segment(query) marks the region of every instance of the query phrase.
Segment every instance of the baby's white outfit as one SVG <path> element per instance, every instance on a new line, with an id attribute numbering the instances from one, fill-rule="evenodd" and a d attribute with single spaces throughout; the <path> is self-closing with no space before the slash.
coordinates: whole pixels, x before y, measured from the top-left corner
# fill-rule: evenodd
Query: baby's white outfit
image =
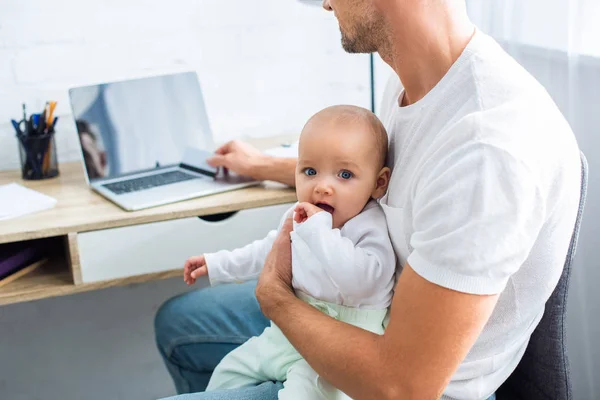
<path id="1" fill-rule="evenodd" d="M 394 251 L 389 238 L 385 216 L 377 201 L 370 201 L 361 213 L 350 220 L 340 229 L 332 229 L 332 216 L 327 212 L 319 212 L 300 224 L 294 222 L 294 228 L 291 233 L 293 286 L 298 297 L 332 317 L 378 334 L 383 334 L 383 322 L 392 299 L 396 266 Z M 293 347 L 276 325 L 272 324 L 259 336 L 251 339 L 227 355 L 216 368 L 206 390 L 229 389 L 255 385 L 267 381 L 284 381 L 284 387 L 279 393 L 279 399 L 349 399 L 346 395 L 319 377 L 316 373 Z M 279 231 L 274 229 L 263 239 L 233 251 L 222 251 L 205 255 L 211 285 L 249 280 L 258 277 Z M 294 206 L 282 218 L 279 229 L 289 214 L 293 212 Z"/>

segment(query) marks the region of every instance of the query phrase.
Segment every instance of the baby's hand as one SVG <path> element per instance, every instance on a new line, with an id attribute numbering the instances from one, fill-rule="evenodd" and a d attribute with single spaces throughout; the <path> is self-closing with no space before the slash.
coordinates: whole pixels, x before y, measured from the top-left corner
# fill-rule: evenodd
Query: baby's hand
<path id="1" fill-rule="evenodd" d="M 306 220 L 314 215 L 319 212 L 325 212 L 322 209 L 312 204 L 306 202 L 302 202 L 297 205 L 295 209 L 294 220 L 298 223 L 302 223 L 306 221 Z"/>
<path id="2" fill-rule="evenodd" d="M 184 268 L 184 281 L 189 285 L 194 284 L 197 278 L 208 275 L 208 272 L 204 255 L 190 257 L 185 263 Z"/>

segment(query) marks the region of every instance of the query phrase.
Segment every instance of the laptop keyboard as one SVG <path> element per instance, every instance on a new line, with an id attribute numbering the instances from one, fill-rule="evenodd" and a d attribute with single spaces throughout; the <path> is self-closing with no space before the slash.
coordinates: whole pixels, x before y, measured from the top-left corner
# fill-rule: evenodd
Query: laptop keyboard
<path id="1" fill-rule="evenodd" d="M 140 191 L 152 188 L 189 180 L 198 178 L 197 176 L 185 173 L 179 170 L 170 171 L 159 174 L 146 176 L 118 182 L 102 185 L 104 187 L 116 194 L 122 194 Z"/>

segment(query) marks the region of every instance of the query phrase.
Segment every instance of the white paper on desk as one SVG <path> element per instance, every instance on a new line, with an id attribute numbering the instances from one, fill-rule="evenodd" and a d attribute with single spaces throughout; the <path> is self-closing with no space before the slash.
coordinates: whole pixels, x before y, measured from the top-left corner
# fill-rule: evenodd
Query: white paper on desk
<path id="1" fill-rule="evenodd" d="M 0 185 L 0 221 L 13 218 L 51 208 L 55 206 L 57 200 L 44 194 L 38 192 L 15 183 L 4 185 Z"/>

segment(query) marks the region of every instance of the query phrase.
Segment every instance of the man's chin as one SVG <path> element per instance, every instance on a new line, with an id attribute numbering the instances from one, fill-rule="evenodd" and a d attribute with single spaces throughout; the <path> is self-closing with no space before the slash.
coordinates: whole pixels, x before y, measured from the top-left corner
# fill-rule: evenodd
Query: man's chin
<path id="1" fill-rule="evenodd" d="M 378 51 L 375 49 L 370 49 L 371 46 L 367 46 L 363 43 L 356 40 L 349 39 L 347 36 L 342 33 L 342 37 L 341 42 L 342 47 L 347 53 L 354 54 L 359 54 L 372 53 Z"/>
<path id="2" fill-rule="evenodd" d="M 358 54 L 361 52 L 356 51 L 357 49 L 353 46 L 349 44 L 346 42 L 342 41 L 342 48 L 343 48 L 345 52 L 352 54 Z"/>

